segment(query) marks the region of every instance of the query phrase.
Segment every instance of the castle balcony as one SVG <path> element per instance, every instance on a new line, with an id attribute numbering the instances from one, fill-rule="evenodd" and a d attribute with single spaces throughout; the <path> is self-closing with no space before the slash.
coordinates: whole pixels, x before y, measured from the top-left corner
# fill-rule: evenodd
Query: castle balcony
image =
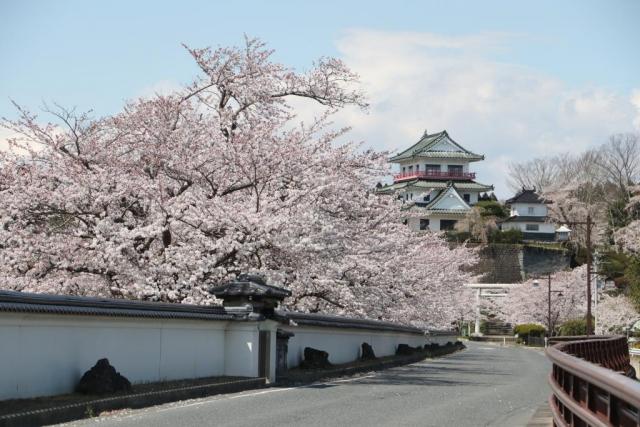
<path id="1" fill-rule="evenodd" d="M 412 171 L 393 175 L 394 182 L 398 182 L 419 178 L 427 179 L 458 180 L 474 180 L 476 176 L 476 172 L 447 171 L 427 170 L 420 171 Z"/>

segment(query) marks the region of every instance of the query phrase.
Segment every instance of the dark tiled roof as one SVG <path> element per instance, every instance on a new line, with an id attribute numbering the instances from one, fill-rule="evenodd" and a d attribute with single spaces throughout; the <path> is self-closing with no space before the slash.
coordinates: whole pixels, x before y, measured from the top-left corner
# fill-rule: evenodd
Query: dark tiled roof
<path id="1" fill-rule="evenodd" d="M 546 222 L 546 217 L 542 216 L 522 216 L 514 215 L 502 221 L 503 222 L 537 222 L 542 223 Z"/>
<path id="2" fill-rule="evenodd" d="M 555 237 L 556 237 L 555 233 L 543 233 L 527 232 L 523 232 L 523 240 L 544 241 L 551 242 L 555 241 Z"/>
<path id="3" fill-rule="evenodd" d="M 550 203 L 549 201 L 544 199 L 537 194 L 535 189 L 527 190 L 529 189 L 523 189 L 517 193 L 513 198 L 506 200 L 506 204 L 521 203 L 538 203 L 536 204 Z"/>
<path id="4" fill-rule="evenodd" d="M 20 312 L 50 314 L 83 315 L 146 318 L 186 319 L 209 320 L 230 320 L 238 317 L 227 312 L 222 306 L 199 306 L 195 305 L 162 303 L 87 297 L 68 296 L 26 293 L 10 291 L 0 291 L 0 312 Z"/>
<path id="5" fill-rule="evenodd" d="M 310 313 L 293 312 L 280 310 L 275 310 L 274 319 L 286 324 L 292 321 L 299 325 L 308 326 L 343 328 L 378 330 L 400 332 L 424 335 L 425 331 L 415 327 L 388 322 L 376 320 L 352 318 L 330 315 Z"/>
<path id="6" fill-rule="evenodd" d="M 381 194 L 394 192 L 400 189 L 411 187 L 415 187 L 425 189 L 431 189 L 435 190 L 448 188 L 448 181 L 440 180 L 433 180 L 433 181 L 422 179 L 415 179 L 387 185 L 376 189 L 376 192 Z M 483 184 L 473 181 L 465 181 L 461 182 L 455 181 L 455 185 L 457 189 L 471 191 L 486 191 L 493 190 L 493 186 Z"/>

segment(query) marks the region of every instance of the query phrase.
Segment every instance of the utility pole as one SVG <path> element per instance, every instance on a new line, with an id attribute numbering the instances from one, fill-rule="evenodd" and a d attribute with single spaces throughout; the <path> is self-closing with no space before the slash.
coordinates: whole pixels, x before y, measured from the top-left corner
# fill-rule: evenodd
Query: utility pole
<path id="1" fill-rule="evenodd" d="M 586 331 L 587 336 L 593 335 L 593 328 L 592 309 L 591 311 L 592 303 L 591 282 L 592 260 L 591 233 L 591 229 L 592 223 L 590 213 L 588 213 L 587 216 L 586 227 L 587 225 L 586 236 L 587 258 L 587 308 Z"/>
<path id="2" fill-rule="evenodd" d="M 551 319 L 551 275 L 552 274 L 548 273 L 548 327 L 547 332 L 550 338 L 552 336 Z"/>
<path id="3" fill-rule="evenodd" d="M 591 215 L 588 211 L 586 221 L 571 222 L 568 224 L 577 225 L 586 225 L 586 239 L 587 261 L 587 304 L 586 327 L 586 335 L 589 336 L 593 334 L 592 304 L 591 276 L 592 272 L 592 253 L 591 230 L 594 224 L 591 218 Z"/>

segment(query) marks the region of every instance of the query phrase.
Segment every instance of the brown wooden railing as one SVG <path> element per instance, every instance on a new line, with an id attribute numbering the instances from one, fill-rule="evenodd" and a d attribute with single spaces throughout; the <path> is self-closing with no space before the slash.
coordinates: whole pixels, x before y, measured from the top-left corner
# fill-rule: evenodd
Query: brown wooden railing
<path id="1" fill-rule="evenodd" d="M 630 363 L 627 341 L 623 336 L 593 336 L 591 337 L 568 337 L 561 339 L 551 339 L 546 352 L 553 365 L 553 369 L 549 379 L 552 394 L 549 400 L 554 420 L 554 426 L 622 426 L 640 426 L 640 382 L 630 377 L 635 375 Z"/>

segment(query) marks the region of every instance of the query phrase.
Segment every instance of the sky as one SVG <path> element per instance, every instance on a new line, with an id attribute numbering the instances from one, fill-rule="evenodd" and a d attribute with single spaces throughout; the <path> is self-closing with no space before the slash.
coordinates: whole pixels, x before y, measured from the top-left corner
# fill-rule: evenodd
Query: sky
<path id="1" fill-rule="evenodd" d="M 508 163 L 566 151 L 579 151 L 605 143 L 612 133 L 640 131 L 640 0 L 592 1 L 588 0 L 519 2 L 490 0 L 476 1 L 244 1 L 54 1 L 0 0 L 0 116 L 14 118 L 17 114 L 10 100 L 36 111 L 46 102 L 93 111 L 96 116 L 117 113 L 128 99 L 174 90 L 194 78 L 198 70 L 181 43 L 194 47 L 241 45 L 245 34 L 263 39 L 275 51 L 274 59 L 302 72 L 321 56 L 338 57 L 359 74 L 371 107 L 367 112 L 349 108 L 335 116 L 336 126 L 351 126 L 350 138 L 378 150 L 401 150 L 416 142 L 426 129 L 431 133 L 446 129 L 452 138 L 468 149 L 486 155 L 486 160 L 472 165 L 482 183 L 495 185 L 497 195 L 504 199 L 513 193 L 507 184 Z M 314 113 L 307 104 L 299 104 L 301 118 Z M 10 134 L 0 129 L 0 149 Z"/>

